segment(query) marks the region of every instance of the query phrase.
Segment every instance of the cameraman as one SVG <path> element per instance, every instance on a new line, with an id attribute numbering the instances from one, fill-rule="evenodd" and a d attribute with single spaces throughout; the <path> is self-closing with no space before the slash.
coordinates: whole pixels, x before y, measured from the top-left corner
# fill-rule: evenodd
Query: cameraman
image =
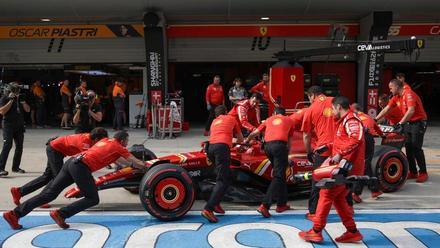
<path id="1" fill-rule="evenodd" d="M 0 113 L 3 117 L 3 148 L 0 157 L 0 176 L 7 176 L 8 173 L 5 168 L 9 153 L 12 147 L 12 142 L 14 139 L 15 147 L 15 151 L 13 160 L 12 171 L 18 173 L 25 173 L 25 171 L 19 168 L 21 162 L 21 158 L 23 150 L 23 142 L 25 129 L 24 124 L 24 112 L 29 112 L 30 108 L 24 99 L 24 95 L 19 95 L 20 87 L 17 83 L 13 82 L 8 85 L 4 95 L 0 100 Z"/>
<path id="2" fill-rule="evenodd" d="M 73 123 L 78 126 L 74 133 L 89 133 L 92 129 L 96 127 L 96 122 L 100 122 L 102 119 L 102 109 L 101 104 L 95 103 L 96 95 L 94 91 L 88 90 L 86 95 L 79 93 L 74 98 L 76 105 L 76 111 L 73 118 Z"/>

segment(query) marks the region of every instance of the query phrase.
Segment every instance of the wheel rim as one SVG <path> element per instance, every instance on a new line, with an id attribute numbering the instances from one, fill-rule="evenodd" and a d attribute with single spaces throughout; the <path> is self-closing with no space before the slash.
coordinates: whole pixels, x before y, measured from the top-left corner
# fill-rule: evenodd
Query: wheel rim
<path id="1" fill-rule="evenodd" d="M 158 206 L 164 209 L 168 210 L 172 210 L 177 208 L 181 206 L 185 199 L 186 194 L 185 187 L 179 179 L 175 178 L 165 178 L 159 182 L 155 188 L 154 194 L 155 200 Z"/>
<path id="2" fill-rule="evenodd" d="M 403 173 L 403 165 L 400 159 L 396 158 L 392 157 L 394 158 L 389 158 L 386 162 L 383 168 L 384 173 L 384 179 L 389 183 L 395 183 L 400 181 L 402 177 Z"/>

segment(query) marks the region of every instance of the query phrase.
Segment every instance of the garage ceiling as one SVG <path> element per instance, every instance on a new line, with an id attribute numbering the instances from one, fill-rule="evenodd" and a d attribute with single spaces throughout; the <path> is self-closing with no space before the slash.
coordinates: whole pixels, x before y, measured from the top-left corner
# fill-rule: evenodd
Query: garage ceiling
<path id="1" fill-rule="evenodd" d="M 124 0 L 37 0 L 0 0 L 0 25 L 39 23 L 41 18 L 50 18 L 53 23 L 93 23 L 140 22 L 144 11 L 148 9 L 163 11 L 169 24 L 196 23 L 251 23 L 260 22 L 260 17 L 267 16 L 271 18 L 270 22 L 276 23 L 278 22 L 289 23 L 317 21 L 357 21 L 372 11 L 393 11 L 395 21 L 406 22 L 440 22 L 440 5 L 439 0 L 370 0 L 366 1 L 352 0 L 275 0 L 271 1 L 265 0 Z"/>

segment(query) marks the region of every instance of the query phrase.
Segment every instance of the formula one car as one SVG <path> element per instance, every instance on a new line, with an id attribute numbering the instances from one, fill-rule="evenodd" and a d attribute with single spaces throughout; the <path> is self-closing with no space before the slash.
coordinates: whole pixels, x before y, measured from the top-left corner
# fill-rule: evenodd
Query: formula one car
<path id="1" fill-rule="evenodd" d="M 203 149 L 191 152 L 175 154 L 156 158 L 155 154 L 141 145 L 133 145 L 130 150 L 136 157 L 145 161 L 146 170 L 140 170 L 127 167 L 107 174 L 98 178 L 96 184 L 99 190 L 120 187 L 139 194 L 140 200 L 143 206 L 152 216 L 165 221 L 178 219 L 186 214 L 191 208 L 195 199 L 206 199 L 215 184 L 216 175 L 214 166 L 207 156 Z M 244 202 L 260 202 L 272 177 L 272 166 L 261 147 L 261 142 L 257 142 L 246 147 L 238 145 L 231 149 L 231 167 L 233 174 L 233 183 L 225 197 L 228 200 Z M 408 163 L 406 157 L 400 150 L 404 141 L 404 136 L 394 133 L 392 127 L 384 125 L 383 130 L 387 135 L 382 141 L 382 145 L 376 146 L 374 157 L 372 165 L 375 176 L 379 180 L 380 188 L 385 192 L 394 192 L 404 185 L 408 171 Z M 290 146 L 289 165 L 286 170 L 286 180 L 288 187 L 289 196 L 306 193 L 310 190 L 310 181 L 296 180 L 300 174 L 312 171 L 312 165 L 307 159 L 301 133 L 296 133 Z M 72 188 L 64 195 L 69 198 L 82 196 L 79 188 Z"/>

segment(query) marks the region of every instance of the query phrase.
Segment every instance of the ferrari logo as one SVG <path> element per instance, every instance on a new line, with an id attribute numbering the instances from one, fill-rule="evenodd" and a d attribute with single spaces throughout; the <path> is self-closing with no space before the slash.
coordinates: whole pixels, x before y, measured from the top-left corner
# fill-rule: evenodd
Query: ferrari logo
<path id="1" fill-rule="evenodd" d="M 424 44 L 423 40 L 417 40 L 417 46 L 418 48 L 422 48 Z"/>
<path id="2" fill-rule="evenodd" d="M 332 115 L 332 109 L 328 107 L 323 110 L 323 115 L 326 117 L 331 117 Z"/>
<path id="3" fill-rule="evenodd" d="M 209 160 L 209 158 L 206 158 L 206 162 L 208 166 L 211 166 L 212 165 L 212 161 Z"/>
<path id="4" fill-rule="evenodd" d="M 280 125 L 282 122 L 283 121 L 279 118 L 277 118 L 273 120 L 272 123 L 274 126 Z"/>
<path id="5" fill-rule="evenodd" d="M 290 80 L 293 82 L 295 82 L 296 79 L 296 75 L 290 75 Z"/>
<path id="6" fill-rule="evenodd" d="M 267 27 L 260 27 L 260 33 L 263 37 L 264 36 L 266 35 L 268 30 Z"/>
<path id="7" fill-rule="evenodd" d="M 222 120 L 219 120 L 215 121 L 213 125 L 216 126 L 222 123 Z"/>

